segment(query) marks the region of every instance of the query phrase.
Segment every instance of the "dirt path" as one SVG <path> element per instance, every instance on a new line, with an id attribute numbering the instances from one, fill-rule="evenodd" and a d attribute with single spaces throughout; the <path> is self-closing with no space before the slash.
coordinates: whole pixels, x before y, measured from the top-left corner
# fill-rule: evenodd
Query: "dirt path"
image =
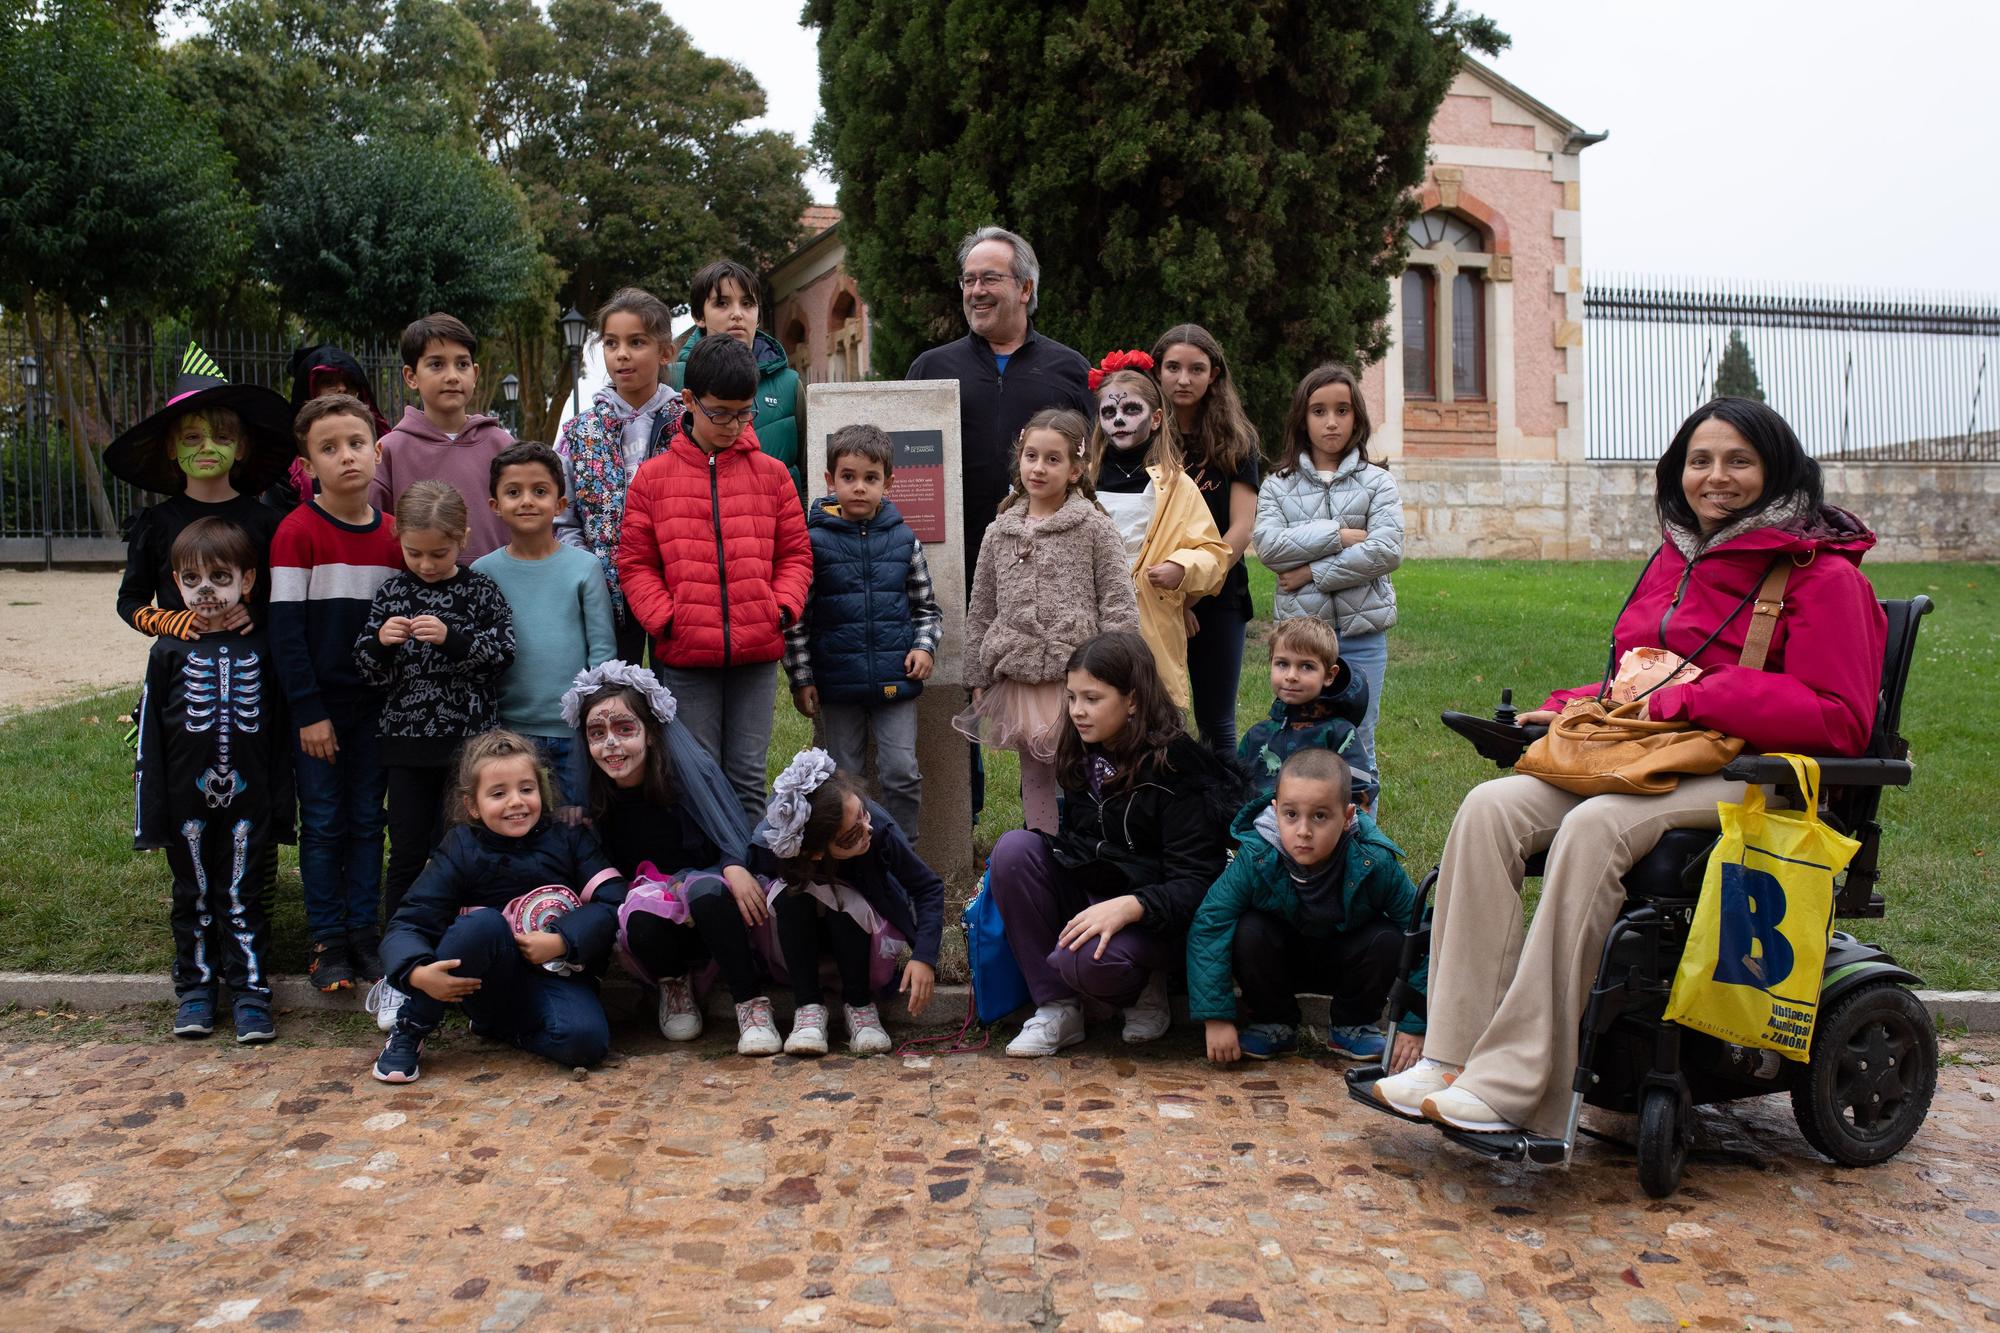
<path id="1" fill-rule="evenodd" d="M 369 1049 L 15 1041 L 0 1046 L 0 1282 L 10 1327 L 466 1328 L 687 1326 L 960 1328 L 1033 1324 L 1044 1330 L 1273 1327 L 1798 1329 L 1983 1326 L 2000 1306 L 2000 1109 L 1984 1066 L 1947 1066 L 1927 1128 L 1898 1159 L 1872 1170 L 1840 1170 L 1806 1150 L 1780 1097 L 1705 1114 L 1684 1190 L 1671 1201 L 1648 1201 L 1625 1152 L 1592 1142 L 1567 1173 L 1494 1166 L 1346 1101 L 1335 1068 L 1303 1059 L 1218 1073 L 1189 1058 L 1135 1058 L 1102 1038 L 1063 1059 L 739 1060 L 713 1040 L 667 1051 L 656 1036 L 622 1030 L 622 1061 L 585 1078 L 468 1038 L 429 1055 L 421 1083 L 392 1089 L 367 1078 Z"/>
<path id="2" fill-rule="evenodd" d="M 137 687 L 144 674 L 150 640 L 119 621 L 115 613 L 118 571 L 34 571 L 0 570 L 0 719 L 92 693 Z"/>

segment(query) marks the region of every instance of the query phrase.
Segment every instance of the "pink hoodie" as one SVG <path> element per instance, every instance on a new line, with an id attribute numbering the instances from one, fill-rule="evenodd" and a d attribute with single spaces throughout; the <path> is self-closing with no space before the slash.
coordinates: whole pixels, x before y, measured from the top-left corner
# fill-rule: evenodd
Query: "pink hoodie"
<path id="1" fill-rule="evenodd" d="M 1648 697 L 1648 716 L 1658 720 L 1685 720 L 1744 740 L 1751 751 L 1855 757 L 1865 749 L 1876 719 L 1886 636 L 1886 619 L 1859 562 L 1876 538 L 1853 516 L 1831 507 L 1821 510 L 1818 525 L 1804 533 L 1778 528 L 1758 528 L 1703 552 L 1690 563 L 1671 540 L 1664 542 L 1613 631 L 1617 656 L 1634 647 L 1663 647 L 1684 655 L 1695 652 L 1725 616 L 1729 624 L 1694 660 L 1703 674 L 1691 684 L 1664 687 Z M 1753 610 L 1746 598 L 1760 584 L 1774 557 L 1784 554 L 1794 561 L 1764 670 L 1752 671 L 1737 665 Z M 1552 693 L 1541 707 L 1559 710 L 1569 699 L 1596 696 L 1598 683 Z"/>
<path id="2" fill-rule="evenodd" d="M 382 454 L 371 490 L 371 504 L 391 514 L 404 491 L 417 481 L 434 479 L 448 482 L 462 494 L 468 509 L 469 535 L 460 563 L 467 565 L 507 543 L 510 533 L 490 505 L 490 461 L 514 441 L 494 415 L 470 415 L 455 439 L 449 438 L 418 408 L 410 405 L 394 428 L 381 438 Z"/>

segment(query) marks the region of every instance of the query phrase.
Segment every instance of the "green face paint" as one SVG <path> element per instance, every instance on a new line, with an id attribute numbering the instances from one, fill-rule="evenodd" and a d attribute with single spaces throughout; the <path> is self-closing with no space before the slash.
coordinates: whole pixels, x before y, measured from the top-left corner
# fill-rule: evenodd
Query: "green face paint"
<path id="1" fill-rule="evenodd" d="M 237 459 L 240 443 L 227 432 L 217 433 L 207 420 L 197 415 L 190 415 L 176 423 L 169 434 L 177 464 L 189 479 L 208 480 L 227 474 Z"/>

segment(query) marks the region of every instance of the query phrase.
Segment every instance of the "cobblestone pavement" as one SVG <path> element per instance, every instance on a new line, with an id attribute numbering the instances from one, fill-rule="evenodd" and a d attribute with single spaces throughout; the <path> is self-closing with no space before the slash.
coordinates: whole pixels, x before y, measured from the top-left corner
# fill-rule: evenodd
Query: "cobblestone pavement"
<path id="1" fill-rule="evenodd" d="M 1192 1033 L 1176 1032 L 1165 1054 L 1136 1057 L 1101 1039 L 1056 1061 L 1018 1062 L 984 1056 L 741 1061 L 714 1042 L 671 1050 L 634 1032 L 620 1035 L 628 1056 L 584 1079 L 468 1038 L 428 1057 L 422 1082 L 396 1089 L 369 1080 L 362 1049 L 19 1041 L 0 1046 L 0 1318 L 8 1328 L 642 1327 L 952 1327 L 1028 1323 L 1051 1329 L 1404 1327 L 1814 1329 L 2000 1323 L 2000 1109 L 1984 1063 L 2000 1046 L 1962 1043 L 1926 1129 L 1898 1160 L 1870 1171 L 1842 1171 L 1809 1154 L 1780 1098 L 1704 1117 L 1703 1143 L 1675 1200 L 1646 1200 L 1626 1153 L 1594 1143 L 1568 1173 L 1496 1167 L 1346 1101 L 1334 1066 L 1300 1059 L 1215 1073 L 1194 1058 Z"/>

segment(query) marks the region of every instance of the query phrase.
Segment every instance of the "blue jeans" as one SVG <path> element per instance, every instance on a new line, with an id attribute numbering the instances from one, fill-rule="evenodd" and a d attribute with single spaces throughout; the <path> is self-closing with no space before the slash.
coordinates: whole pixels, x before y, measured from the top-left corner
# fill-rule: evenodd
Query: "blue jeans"
<path id="1" fill-rule="evenodd" d="M 582 807 L 587 801 L 587 776 L 583 768 L 586 757 L 573 736 L 557 737 L 535 735 L 527 736 L 550 771 L 560 805 Z"/>
<path id="2" fill-rule="evenodd" d="M 1194 612 L 1200 631 L 1187 640 L 1187 658 L 1191 687 L 1191 707 L 1202 741 L 1223 758 L 1233 758 L 1238 744 L 1236 710 L 1247 624 L 1237 609 L 1212 597 L 1197 601 Z"/>
<path id="3" fill-rule="evenodd" d="M 1381 778 L 1381 770 L 1376 756 L 1375 735 L 1385 678 L 1387 655 L 1386 632 L 1340 638 L 1340 656 L 1367 682 L 1369 694 L 1367 709 L 1363 721 L 1356 731 L 1355 740 L 1363 765 L 1376 774 L 1379 785 Z"/>
<path id="4" fill-rule="evenodd" d="M 767 761 L 775 715 L 776 661 L 719 668 L 656 667 L 655 674 L 674 695 L 678 705 L 677 721 L 715 758 L 754 827 L 764 816 L 767 803 Z"/>
<path id="5" fill-rule="evenodd" d="M 571 1068 L 598 1064 L 609 1049 L 608 1022 L 593 984 L 580 977 L 560 977 L 523 960 L 502 911 L 485 908 L 459 917 L 449 926 L 435 948 L 437 959 L 461 959 L 454 975 L 481 979 L 482 987 L 459 1002 L 475 1032 Z M 444 1013 L 445 1003 L 413 987 L 402 1011 L 404 1018 L 424 1030 L 434 1030 Z"/>
<path id="6" fill-rule="evenodd" d="M 296 728 L 293 732 L 295 779 L 300 812 L 299 861 L 309 933 L 315 943 L 354 932 L 377 933 L 380 927 L 378 916 L 384 844 L 386 771 L 378 761 L 379 706 L 371 705 L 327 705 L 338 751 L 332 763 L 311 757 L 299 746 Z"/>

